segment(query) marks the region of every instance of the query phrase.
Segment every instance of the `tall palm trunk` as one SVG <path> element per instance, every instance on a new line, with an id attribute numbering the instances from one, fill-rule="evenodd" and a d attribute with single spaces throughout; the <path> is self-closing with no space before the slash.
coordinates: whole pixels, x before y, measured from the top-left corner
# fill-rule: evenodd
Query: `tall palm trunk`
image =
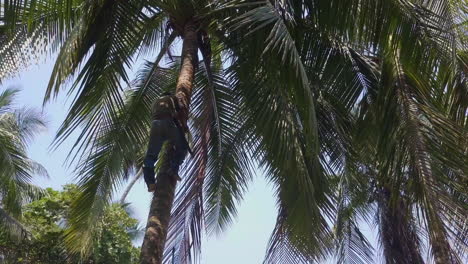
<path id="1" fill-rule="evenodd" d="M 382 241 L 384 256 L 387 263 L 410 264 L 423 264 L 424 262 L 420 252 L 420 247 L 415 225 L 411 220 L 411 209 L 407 202 L 403 198 L 399 197 L 394 200 L 394 197 L 392 200 L 392 192 L 389 188 L 383 187 L 380 190 L 378 199 L 380 224 L 380 234 Z"/>
<path id="2" fill-rule="evenodd" d="M 142 264 L 161 264 L 163 259 L 163 253 L 166 240 L 168 226 L 177 183 L 176 178 L 170 174 L 168 157 L 174 157 L 173 148 L 168 148 L 160 169 L 156 178 L 156 190 L 151 203 L 144 241 L 142 246 L 140 259 Z M 182 58 L 182 64 L 177 83 L 176 93 L 183 103 L 182 110 L 182 121 L 186 124 L 188 117 L 188 110 L 193 87 L 195 73 L 198 62 L 197 52 L 198 48 L 196 25 L 189 21 L 184 27 L 183 37 Z"/>

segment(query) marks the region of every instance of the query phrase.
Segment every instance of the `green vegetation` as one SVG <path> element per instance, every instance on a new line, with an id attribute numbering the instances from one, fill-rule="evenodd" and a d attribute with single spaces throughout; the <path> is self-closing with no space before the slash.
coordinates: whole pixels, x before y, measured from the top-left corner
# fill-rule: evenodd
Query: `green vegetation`
<path id="1" fill-rule="evenodd" d="M 99 221 L 93 240 L 92 253 L 88 259 L 79 261 L 79 257 L 71 255 L 66 248 L 63 238 L 73 199 L 78 195 L 79 190 L 73 185 L 66 185 L 62 192 L 47 189 L 44 197 L 24 206 L 22 222 L 25 228 L 30 231 L 30 237 L 19 241 L 13 240 L 3 232 L 0 237 L 0 252 L 6 263 L 47 264 L 76 263 L 91 264 L 100 264 L 113 263 L 126 264 L 137 263 L 139 250 L 132 245 L 132 240 L 139 233 L 137 220 L 130 217 L 124 208 L 118 204 L 114 204 L 107 207 L 103 214 L 103 218 Z"/>
<path id="2" fill-rule="evenodd" d="M 15 107 L 14 100 L 18 90 L 10 89 L 5 89 L 0 94 L 0 225 L 2 232 L 6 232 L 10 236 L 20 239 L 26 235 L 26 231 L 18 219 L 21 217 L 23 204 L 28 202 L 41 196 L 42 190 L 30 183 L 33 175 L 40 175 L 47 176 L 46 170 L 39 164 L 29 158 L 27 154 L 27 146 L 33 138 L 36 135 L 44 128 L 45 123 L 39 112 L 33 109 Z"/>
<path id="3" fill-rule="evenodd" d="M 72 81 L 70 91 L 76 96 L 53 145 L 61 144 L 77 128 L 83 129 L 69 157 L 77 157 L 78 194 L 72 199 L 63 238 L 66 250 L 88 260 L 96 251 L 95 236 L 115 193 L 131 172 L 139 170 L 148 139 L 151 102 L 165 91 L 174 91 L 184 103 L 183 115 L 194 136 L 194 154 L 183 165 L 183 181 L 178 187 L 166 168 L 172 151 L 165 151 L 158 173 L 156 192 L 152 200 L 144 242 L 141 248 L 140 263 L 160 264 L 164 262 L 193 263 L 200 257 L 202 235 L 223 232 L 236 217 L 238 203 L 243 197 L 257 168 L 263 169 L 263 174 L 274 187 L 278 208 L 277 222 L 266 253 L 265 263 L 316 263 L 335 256 L 339 263 L 373 263 L 380 252 L 386 263 L 412 263 L 460 264 L 467 261 L 468 191 L 467 183 L 468 93 L 467 4 L 462 0 L 165 0 L 48 0 L 16 1 L 3 0 L 0 14 L 0 81 L 20 72 L 34 57 L 54 53 L 58 55 L 45 95 L 46 102 L 65 89 L 67 81 Z M 363 223 L 376 227 L 380 245 L 371 245 L 361 230 Z M 148 59 L 132 82 L 129 73 L 139 55 Z M 174 54 L 176 43 L 182 43 L 180 53 Z"/>

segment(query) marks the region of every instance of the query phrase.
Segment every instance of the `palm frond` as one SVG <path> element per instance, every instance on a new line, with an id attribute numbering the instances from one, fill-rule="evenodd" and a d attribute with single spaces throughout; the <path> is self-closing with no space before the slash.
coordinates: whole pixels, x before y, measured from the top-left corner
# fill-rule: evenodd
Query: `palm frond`
<path id="1" fill-rule="evenodd" d="M 16 95 L 19 91 L 18 89 L 5 89 L 0 95 L 0 114 L 2 114 L 10 110 L 11 110 L 12 104 Z"/>
<path id="2" fill-rule="evenodd" d="M 45 127 L 45 123 L 41 114 L 33 109 L 16 109 L 13 104 L 14 97 L 18 90 L 10 89 L 6 89 L 0 95 L 0 166 L 2 169 L 0 173 L 0 224 L 3 225 L 9 234 L 22 238 L 29 233 L 21 224 L 18 220 L 21 216 L 22 212 L 22 206 L 26 203 L 43 195 L 42 189 L 30 183 L 34 175 L 43 175 L 47 176 L 47 172 L 44 167 L 29 158 L 27 154 L 27 146 L 30 141 L 36 135 Z"/>
<path id="3" fill-rule="evenodd" d="M 370 169 L 363 164 L 354 160 L 355 156 L 346 155 L 346 168 L 332 180 L 338 185 L 334 188 L 338 194 L 338 208 L 334 227 L 336 239 L 336 253 L 337 263 L 374 263 L 375 251 L 368 239 L 361 231 L 360 227 L 364 223 L 371 224 L 372 215 L 376 212 L 371 201 L 375 198 L 374 189 L 375 179 L 371 179 L 374 175 Z"/>
<path id="4" fill-rule="evenodd" d="M 278 74 L 275 67 L 267 68 L 268 62 L 262 62 L 266 72 L 260 74 L 266 74 L 271 73 L 279 75 L 279 79 L 288 84 L 287 90 L 285 90 L 285 95 L 289 97 L 298 107 L 298 112 L 302 128 L 305 135 L 306 153 L 312 158 L 317 157 L 318 153 L 318 137 L 316 116 L 311 84 L 299 52 L 293 37 L 288 29 L 288 25 L 294 23 L 288 13 L 281 15 L 281 11 L 276 8 L 267 1 L 264 5 L 256 8 L 238 17 L 234 22 L 233 26 L 234 30 L 245 29 L 256 32 L 254 41 L 265 45 L 262 52 L 256 54 L 262 54 L 263 60 L 268 56 L 274 56 L 274 59 L 268 63 L 275 65 L 281 65 L 288 70 L 282 71 Z M 319 174 L 320 168 L 314 168 L 316 174 Z M 261 34 L 268 31 L 268 35 Z M 265 40 L 264 43 L 258 40 Z"/>
<path id="5" fill-rule="evenodd" d="M 449 244 L 446 224 L 440 219 L 442 212 L 452 207 L 450 211 L 455 212 L 453 219 L 457 218 L 461 219 L 466 212 L 462 205 L 446 199 L 450 197 L 445 195 L 443 189 L 437 186 L 437 179 L 435 178 L 434 163 L 439 157 L 428 154 L 433 152 L 429 148 L 431 144 L 427 143 L 430 138 L 425 138 L 426 131 L 424 121 L 420 121 L 419 115 L 423 113 L 415 102 L 410 97 L 412 93 L 410 86 L 403 74 L 401 67 L 397 64 L 399 92 L 400 92 L 399 98 L 403 107 L 403 121 L 408 130 L 406 134 L 410 150 L 414 155 L 411 160 L 411 166 L 418 177 L 417 180 L 427 189 L 422 191 L 423 196 L 421 205 L 426 215 L 427 226 L 429 229 L 429 236 L 432 247 L 432 251 L 435 258 L 440 258 L 435 261 L 449 261 L 453 263 L 461 262 Z M 466 163 L 460 163 L 462 170 L 467 172 Z M 456 157 L 463 157 L 463 151 L 462 149 Z M 456 221 L 450 226 L 454 227 L 460 221 Z M 457 240 L 455 236 L 455 243 L 464 242 Z M 434 120 L 433 117 L 428 120 Z"/>
<path id="6" fill-rule="evenodd" d="M 0 43 L 2 47 L 0 50 L 0 81 L 16 74 L 21 70 L 38 60 L 40 56 L 52 53 L 59 48 L 70 33 L 72 28 L 75 24 L 83 1 L 79 0 L 42 0 L 24 1 L 4 1 L 4 8 L 0 7 L 0 21 L 3 22 L 0 26 Z"/>
<path id="7" fill-rule="evenodd" d="M 344 232 L 340 238 L 338 252 L 339 258 L 337 263 L 374 263 L 373 254 L 373 247 L 365 236 L 359 228 L 357 223 L 352 220 L 344 222 L 342 227 Z"/>
<path id="8" fill-rule="evenodd" d="M 294 231 L 290 230 L 290 226 L 287 222 L 288 213 L 286 208 L 280 206 L 280 211 L 279 211 L 276 224 L 268 245 L 264 263 L 280 263 L 284 264 L 303 263 L 313 263 L 318 262 L 322 259 L 323 249 L 313 246 L 309 243 L 310 239 L 307 237 L 311 234 L 301 234 Z M 331 237 L 322 237 L 324 244 L 331 243 Z"/>
<path id="9" fill-rule="evenodd" d="M 459 188 L 460 177 L 458 173 L 446 173 L 450 171 L 467 171 L 464 153 L 464 144 L 457 144 L 463 136 L 463 130 L 450 120 L 438 109 L 443 98 L 435 99 L 433 93 L 442 88 L 435 83 L 428 85 L 431 80 L 424 68 L 427 64 L 436 62 L 416 62 L 408 57 L 417 55 L 414 50 L 407 52 L 402 50 L 401 54 L 386 57 L 382 67 L 382 73 L 377 95 L 366 110 L 362 120 L 373 120 L 373 125 L 359 122 L 363 133 L 366 141 L 372 140 L 372 144 L 367 143 L 365 159 L 377 165 L 376 184 L 391 196 L 379 204 L 381 221 L 379 225 L 385 237 L 381 237 L 386 258 L 390 261 L 396 261 L 398 255 L 403 256 L 409 255 L 414 257 L 413 262 L 421 262 L 420 250 L 417 242 L 421 232 L 427 231 L 430 244 L 436 246 L 432 256 L 444 259 L 436 261 L 458 263 L 461 256 L 452 248 L 451 244 L 458 248 L 463 247 L 466 242 L 460 236 L 463 232 L 465 221 L 462 217 L 466 209 L 462 202 L 466 196 L 463 190 Z M 425 230 L 417 231 L 413 214 L 415 210 L 421 210 Z M 412 238 L 404 237 L 402 232 L 394 231 L 402 228 L 407 231 L 403 232 Z M 414 209 L 412 203 L 418 206 Z M 451 182 L 450 187 L 445 184 Z M 456 196 L 451 195 L 455 191 Z"/>
<path id="10" fill-rule="evenodd" d="M 194 156 L 190 159 L 185 167 L 186 180 L 177 193 L 168 234 L 168 242 L 166 246 L 165 261 L 170 261 L 174 252 L 178 262 L 187 263 L 197 262 L 199 256 L 201 237 L 206 214 L 210 215 L 212 212 L 205 213 L 205 207 L 211 210 L 213 206 L 227 206 L 218 204 L 213 205 L 213 200 L 218 198 L 217 190 L 206 190 L 205 179 L 210 183 L 228 175 L 215 169 L 220 159 L 218 155 L 224 147 L 231 148 L 227 141 L 229 136 L 235 129 L 234 118 L 235 104 L 231 99 L 231 92 L 221 70 L 212 64 L 210 70 L 200 67 L 196 77 L 196 88 L 191 107 L 194 121 L 191 129 L 195 132 L 194 141 Z M 233 177 L 231 189 L 235 189 L 238 182 L 243 181 L 244 176 L 237 179 Z M 239 192 L 227 193 L 226 198 L 234 196 L 239 199 Z M 216 188 L 224 188 L 228 186 L 216 186 Z M 204 201 L 205 191 L 208 200 Z M 210 185 L 213 189 L 215 186 Z"/>
<path id="11" fill-rule="evenodd" d="M 17 90 L 7 90 L 2 93 L 4 104 L 0 118 L 0 163 L 2 166 L 2 171 L 1 175 L 10 179 L 14 179 L 19 182 L 29 182 L 33 174 L 37 172 L 43 175 L 47 175 L 43 167 L 28 158 L 26 152 L 26 146 L 32 138 L 42 131 L 45 126 L 43 119 L 43 115 L 32 109 L 7 109 Z"/>
<path id="12" fill-rule="evenodd" d="M 161 93 L 174 87 L 176 78 L 174 67 L 170 68 L 162 68 L 148 62 L 140 72 L 134 87 L 127 92 L 124 108 L 113 110 L 119 113 L 111 120 L 106 119 L 96 130 L 92 139 L 94 143 L 91 149 L 92 153 L 80 165 L 77 171 L 79 178 L 78 184 L 82 193 L 74 202 L 70 220 L 70 227 L 67 233 L 67 241 L 74 250 L 86 254 L 90 240 L 92 236 L 93 225 L 102 213 L 102 209 L 111 201 L 113 191 L 126 179 L 129 168 L 140 166 L 141 159 L 135 153 L 142 155 L 146 145 L 150 121 L 151 104 Z"/>
<path id="13" fill-rule="evenodd" d="M 80 126 L 84 127 L 78 139 L 73 148 L 77 155 L 93 144 L 91 135 L 95 132 L 102 120 L 114 118 L 117 114 L 116 110 L 123 108 L 123 90 L 121 82 L 129 83 L 126 68 L 131 66 L 133 54 L 137 51 L 141 38 L 142 20 L 144 16 L 139 3 L 131 2 L 115 3 L 111 1 L 105 6 L 101 6 L 96 12 L 94 19 L 106 19 L 101 25 L 102 34 L 96 34 L 94 24 L 87 24 L 83 35 L 77 33 L 77 38 L 91 39 L 94 44 L 94 48 L 88 59 L 78 75 L 70 92 L 76 92 L 76 96 L 67 116 L 59 130 L 54 143 L 56 147 L 75 129 Z M 89 47 L 81 46 L 70 49 L 65 45 L 61 52 L 66 58 L 59 57 L 56 68 L 67 72 L 53 74 L 51 80 L 46 99 L 50 96 L 52 92 L 56 93 L 64 78 L 68 77 L 75 69 L 83 57 L 76 60 L 72 59 L 80 49 L 84 51 L 80 56 L 84 56 Z M 68 66 L 60 65 L 69 61 L 74 62 Z"/>
<path id="14" fill-rule="evenodd" d="M 12 216 L 6 211 L 2 208 L 0 208 L 0 226 L 6 230 L 8 230 L 9 235 L 13 238 L 20 239 L 20 240 L 28 236 L 30 236 L 30 233 L 28 229 L 20 222 Z"/>
<path id="15" fill-rule="evenodd" d="M 44 40 L 43 36 L 41 34 L 41 28 L 29 34 L 25 26 L 17 29 L 12 33 L 8 34 L 6 32 L 2 32 L 0 24 L 0 83 L 5 80 L 18 74 L 22 70 L 29 66 L 40 59 L 39 55 L 43 54 Z"/>

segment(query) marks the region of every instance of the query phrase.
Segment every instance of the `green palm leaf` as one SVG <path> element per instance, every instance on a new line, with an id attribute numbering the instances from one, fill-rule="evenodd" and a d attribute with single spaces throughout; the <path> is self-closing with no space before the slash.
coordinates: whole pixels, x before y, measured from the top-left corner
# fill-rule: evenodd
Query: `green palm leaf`
<path id="1" fill-rule="evenodd" d="M 38 187 L 31 184 L 33 175 L 43 175 L 48 176 L 46 170 L 39 164 L 29 158 L 26 152 L 28 143 L 45 127 L 45 123 L 41 114 L 31 109 L 15 109 L 12 105 L 18 90 L 6 89 L 0 93 L 0 166 L 2 170 L 0 173 L 0 225 L 4 226 L 9 233 L 21 237 L 28 233 L 19 221 L 21 217 L 22 210 L 22 205 L 43 195 L 43 191 Z"/>
<path id="2" fill-rule="evenodd" d="M 134 87 L 127 91 L 125 105 L 120 109 L 115 109 L 119 113 L 113 119 L 104 121 L 96 130 L 91 140 L 94 144 L 88 157 L 82 161 L 77 171 L 80 176 L 78 184 L 82 193 L 74 202 L 67 238 L 68 242 L 75 251 L 83 250 L 86 254 L 86 247 L 82 248 L 92 237 L 92 229 L 93 225 L 102 213 L 102 209 L 111 201 L 113 192 L 127 177 L 127 172 L 133 167 L 139 167 L 141 160 L 135 153 L 141 154 L 146 145 L 150 120 L 150 113 L 151 105 L 155 98 L 175 84 L 175 71 L 171 68 L 162 68 L 148 62 L 141 71 Z"/>

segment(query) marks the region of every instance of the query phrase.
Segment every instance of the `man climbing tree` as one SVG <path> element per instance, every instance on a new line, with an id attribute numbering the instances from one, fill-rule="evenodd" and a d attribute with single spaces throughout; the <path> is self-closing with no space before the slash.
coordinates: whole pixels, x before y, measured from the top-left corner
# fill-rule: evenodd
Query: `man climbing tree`
<path id="1" fill-rule="evenodd" d="M 147 185 L 149 192 L 155 192 L 155 178 L 154 165 L 158 158 L 159 153 L 165 141 L 170 141 L 169 147 L 170 146 L 174 148 L 174 157 L 171 157 L 170 162 L 170 171 L 169 175 L 173 175 L 179 182 L 181 180 L 178 174 L 178 170 L 190 148 L 185 136 L 189 131 L 187 125 L 183 122 L 180 121 L 180 105 L 179 100 L 176 96 L 169 92 L 166 92 L 152 104 L 152 122 L 147 152 L 143 164 L 143 169 L 144 179 Z"/>

